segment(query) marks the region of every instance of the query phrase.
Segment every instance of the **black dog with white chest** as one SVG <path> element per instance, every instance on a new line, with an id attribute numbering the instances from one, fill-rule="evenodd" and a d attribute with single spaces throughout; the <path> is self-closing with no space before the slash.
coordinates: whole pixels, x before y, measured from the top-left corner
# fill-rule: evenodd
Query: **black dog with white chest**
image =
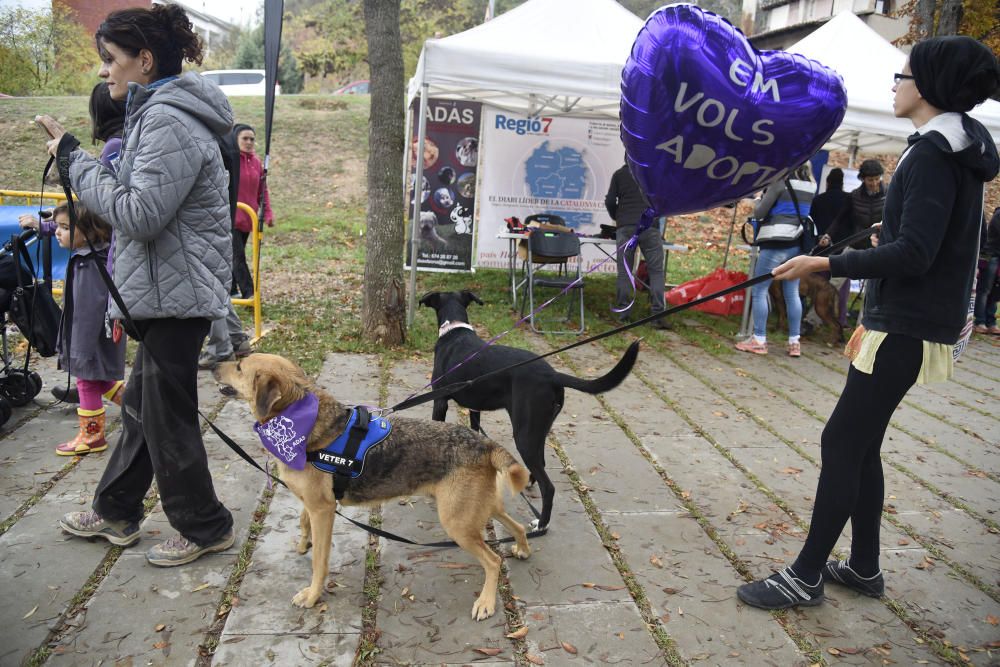
<path id="1" fill-rule="evenodd" d="M 551 517 L 555 488 L 545 469 L 544 452 L 546 438 L 564 403 L 564 389 L 568 387 L 591 394 L 603 393 L 616 387 L 627 377 L 637 358 L 639 342 L 635 341 L 614 368 L 602 377 L 586 380 L 558 372 L 542 359 L 485 378 L 459 390 L 447 398 L 436 399 L 433 404 L 433 420 L 445 421 L 449 398 L 470 411 L 470 422 L 473 430 L 480 431 L 480 412 L 506 409 L 512 422 L 515 445 L 525 465 L 538 485 L 543 501 L 543 508 L 538 523 L 538 529 L 547 527 Z M 471 291 L 455 292 L 431 292 L 420 298 L 420 304 L 435 309 L 439 326 L 439 337 L 435 346 L 433 377 L 435 381 L 447 374 L 440 385 L 475 380 L 492 372 L 538 356 L 528 351 L 496 344 L 488 346 L 475 332 L 469 322 L 467 307 L 472 301 L 482 305 L 483 301 Z"/>

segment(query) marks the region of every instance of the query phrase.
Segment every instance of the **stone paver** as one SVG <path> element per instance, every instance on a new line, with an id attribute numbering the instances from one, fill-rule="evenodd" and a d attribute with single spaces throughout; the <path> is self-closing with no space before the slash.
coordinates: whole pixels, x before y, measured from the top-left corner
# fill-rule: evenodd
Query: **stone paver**
<path id="1" fill-rule="evenodd" d="M 888 509 L 882 532 L 882 562 L 887 578 L 888 601 L 872 600 L 830 584 L 826 604 L 777 617 L 739 605 L 734 592 L 746 575 L 761 576 L 794 558 L 805 535 L 818 473 L 820 432 L 842 386 L 846 363 L 837 350 L 806 344 L 803 359 L 708 354 L 673 335 L 654 332 L 622 387 L 598 399 L 569 389 L 563 411 L 553 428 L 546 461 L 558 489 L 550 532 L 532 540 L 533 555 L 520 562 L 501 544 L 507 579 L 498 599 L 528 631 L 514 640 L 503 609 L 479 624 L 468 616 L 483 579 L 480 566 L 462 550 L 425 548 L 376 539 L 338 517 L 335 524 L 327 592 L 313 610 L 295 608 L 290 599 L 309 579 L 312 555 L 296 553 L 300 504 L 286 489 L 274 489 L 248 561 L 240 559 L 257 506 L 268 497 L 264 477 L 234 457 L 214 435 L 205 436 L 218 493 L 235 514 L 238 540 L 233 549 L 179 569 L 151 569 L 142 556 L 147 547 L 172 532 L 158 506 L 146 517 L 142 542 L 116 556 L 106 543 L 67 537 L 54 526 L 61 513 L 88 505 L 107 455 L 66 462 L 51 455 L 52 444 L 73 434 L 73 407 L 51 405 L 48 388 L 61 378 L 48 359 L 38 365 L 47 384 L 36 402 L 19 409 L 0 431 L 0 521 L 7 520 L 0 558 L 0 666 L 17 665 L 40 649 L 48 650 L 47 664 L 351 665 L 363 643 L 366 561 L 377 557 L 380 584 L 374 610 L 373 661 L 379 664 L 435 665 L 483 662 L 493 665 L 572 665 L 588 663 L 798 665 L 821 659 L 836 664 L 946 664 L 944 642 L 977 666 L 997 663 L 1000 607 L 998 514 L 1000 346 L 977 337 L 957 367 L 956 382 L 911 390 L 890 428 L 884 448 Z M 344 403 L 392 404 L 426 385 L 431 361 L 384 362 L 372 355 L 333 354 L 316 380 Z M 419 541 L 444 539 L 432 500 L 413 497 L 380 508 L 385 528 Z M 202 408 L 218 414 L 217 424 L 263 462 L 246 406 L 220 396 L 207 373 L 199 377 Z M 598 345 L 583 346 L 552 360 L 561 370 L 589 378 L 607 371 L 619 356 Z M 509 418 L 502 412 L 482 415 L 485 431 L 514 453 Z M 232 608 L 221 609 L 222 591 L 237 571 L 243 573 Z M 531 516 L 522 499 L 510 497 L 507 508 L 525 524 Z M 467 423 L 467 413 L 451 405 L 448 421 Z M 367 521 L 368 508 L 348 508 L 348 516 Z M 67 608 L 80 595 L 86 604 L 70 617 Z M 430 418 L 429 403 L 405 416 Z M 547 342 L 537 337 L 529 344 L 544 350 Z M 849 530 L 837 547 L 849 549 Z M 99 584 L 85 593 L 92 576 Z"/>

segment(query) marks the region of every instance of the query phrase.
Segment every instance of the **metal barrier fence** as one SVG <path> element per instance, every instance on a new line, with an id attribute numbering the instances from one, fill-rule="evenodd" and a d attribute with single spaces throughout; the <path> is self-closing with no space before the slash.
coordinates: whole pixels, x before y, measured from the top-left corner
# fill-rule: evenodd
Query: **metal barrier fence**
<path id="1" fill-rule="evenodd" d="M 254 289 L 253 298 L 232 298 L 232 304 L 242 306 L 248 306 L 252 308 L 254 321 L 254 334 L 252 342 L 259 340 L 262 336 L 262 313 L 260 265 L 260 246 L 262 235 L 256 212 L 249 206 L 243 203 L 238 203 L 238 207 L 250 216 L 252 227 L 251 246 L 252 260 L 247 260 L 251 270 Z M 0 205 L 6 204 L 5 198 L 26 199 L 29 206 L 34 199 L 41 200 L 65 201 L 65 194 L 57 192 L 46 193 L 0 189 Z M 61 296 L 63 290 L 55 288 L 53 294 Z"/>

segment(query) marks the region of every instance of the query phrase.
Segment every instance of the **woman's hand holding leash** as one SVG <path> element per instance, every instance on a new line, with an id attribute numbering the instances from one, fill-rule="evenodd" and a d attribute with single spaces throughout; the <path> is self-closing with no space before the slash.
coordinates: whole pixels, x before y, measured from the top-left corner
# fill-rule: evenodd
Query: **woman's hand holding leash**
<path id="1" fill-rule="evenodd" d="M 829 271 L 830 267 L 829 258 L 804 255 L 799 255 L 788 260 L 773 270 L 772 274 L 775 280 L 790 280 L 799 279 L 816 272 Z"/>

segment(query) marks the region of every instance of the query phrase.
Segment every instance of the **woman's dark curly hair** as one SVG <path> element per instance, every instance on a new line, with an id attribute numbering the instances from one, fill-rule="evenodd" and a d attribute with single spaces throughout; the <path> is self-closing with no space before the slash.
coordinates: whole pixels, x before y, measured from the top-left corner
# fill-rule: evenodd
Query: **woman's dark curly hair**
<path id="1" fill-rule="evenodd" d="M 154 5 L 151 9 L 139 8 L 130 8 L 110 13 L 94 35 L 101 58 L 107 61 L 111 58 L 103 46 L 103 42 L 110 42 L 132 56 L 138 56 L 141 50 L 146 49 L 152 53 L 159 78 L 180 74 L 183 60 L 201 65 L 203 56 L 203 46 L 201 38 L 194 32 L 193 27 L 185 11 L 176 4 Z"/>

